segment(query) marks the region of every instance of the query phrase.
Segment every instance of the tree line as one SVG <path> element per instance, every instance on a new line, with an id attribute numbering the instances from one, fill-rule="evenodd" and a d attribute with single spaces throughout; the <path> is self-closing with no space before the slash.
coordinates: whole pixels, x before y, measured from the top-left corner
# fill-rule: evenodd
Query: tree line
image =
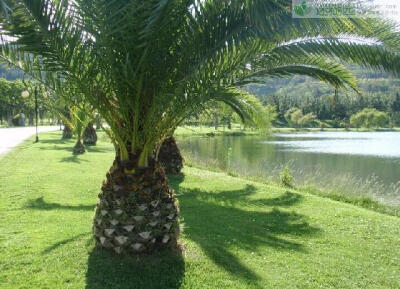
<path id="1" fill-rule="evenodd" d="M 332 87 L 320 82 L 306 77 L 296 76 L 291 79 L 276 79 L 270 80 L 265 84 L 254 84 L 247 87 L 248 91 L 255 94 L 266 105 L 271 105 L 275 107 L 278 115 L 276 126 L 321 126 L 325 125 L 335 127 L 341 127 L 352 126 L 350 120 L 352 116 L 366 109 L 373 109 L 387 114 L 387 126 L 400 126 L 400 80 L 393 78 L 384 73 L 364 72 L 356 68 L 352 68 L 357 76 L 360 93 L 350 90 L 340 89 L 336 91 Z M 294 109 L 299 110 L 294 114 L 294 118 L 300 119 L 301 115 L 308 115 L 308 121 L 303 120 L 302 122 L 291 121 L 290 116 Z"/>
<path id="2" fill-rule="evenodd" d="M 22 79 L 8 80 L 5 78 L 0 78 L 0 125 L 8 125 L 6 126 L 18 125 L 18 121 L 23 113 L 27 125 L 34 125 L 35 119 L 35 99 L 34 95 L 35 91 L 35 85 L 30 81 L 25 81 Z M 38 119 L 40 124 L 43 124 L 46 120 L 48 123 L 57 124 L 59 119 L 55 113 L 50 109 L 48 104 L 53 101 L 42 89 L 37 90 L 38 106 Z M 11 74 L 5 74 L 8 76 Z"/>

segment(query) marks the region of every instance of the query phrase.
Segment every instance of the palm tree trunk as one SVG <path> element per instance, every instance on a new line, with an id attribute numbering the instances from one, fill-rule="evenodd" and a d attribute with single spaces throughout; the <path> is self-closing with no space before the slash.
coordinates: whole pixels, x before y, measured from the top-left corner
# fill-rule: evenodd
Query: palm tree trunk
<path id="1" fill-rule="evenodd" d="M 66 124 L 64 126 L 62 137 L 62 139 L 71 139 L 72 137 L 72 132 L 70 127 Z"/>
<path id="2" fill-rule="evenodd" d="M 183 168 L 183 159 L 181 155 L 180 151 L 176 143 L 175 138 L 171 136 L 170 138 L 165 139 L 161 147 L 158 155 L 158 159 L 164 169 L 166 174 L 178 174 L 180 173 L 182 168 Z"/>
<path id="3" fill-rule="evenodd" d="M 87 127 L 85 129 L 83 135 L 83 144 L 88 145 L 96 145 L 97 139 L 97 135 L 96 130 L 93 126 L 93 123 L 89 123 Z"/>
<path id="4" fill-rule="evenodd" d="M 121 162 L 118 154 L 102 186 L 99 196 L 100 200 L 95 213 L 93 230 L 97 247 L 113 249 L 116 253 L 132 253 L 151 252 L 161 247 L 176 246 L 179 232 L 178 213 L 178 206 L 173 190 L 169 188 L 167 179 L 163 169 L 159 163 L 153 159 L 149 159 L 149 166 L 145 168 L 140 168 L 136 165 L 138 156 L 130 155 L 130 161 Z"/>
<path id="5" fill-rule="evenodd" d="M 78 137 L 78 139 L 73 149 L 73 153 L 74 155 L 83 154 L 85 153 L 85 149 L 84 145 L 83 145 L 80 137 Z"/>

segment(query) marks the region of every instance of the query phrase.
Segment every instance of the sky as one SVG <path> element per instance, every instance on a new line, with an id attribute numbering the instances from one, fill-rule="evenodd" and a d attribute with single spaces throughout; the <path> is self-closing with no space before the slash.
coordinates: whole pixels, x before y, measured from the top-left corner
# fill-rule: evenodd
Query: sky
<path id="1" fill-rule="evenodd" d="M 390 16 L 390 18 L 391 18 L 400 24 L 400 0 L 374 0 L 374 3 L 378 5 L 385 5 L 382 7 L 394 6 L 395 8 L 396 9 L 392 10 L 395 15 Z"/>

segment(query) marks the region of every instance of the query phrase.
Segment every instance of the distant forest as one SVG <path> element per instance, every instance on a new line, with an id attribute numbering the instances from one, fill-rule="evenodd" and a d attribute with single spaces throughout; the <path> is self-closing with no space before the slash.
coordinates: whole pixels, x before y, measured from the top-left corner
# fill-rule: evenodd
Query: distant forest
<path id="1" fill-rule="evenodd" d="M 393 79 L 387 73 L 374 72 L 352 67 L 352 71 L 356 74 L 358 80 L 358 84 L 362 94 L 360 95 L 353 91 L 340 89 L 335 98 L 335 90 L 330 86 L 319 81 L 307 77 L 297 76 L 287 79 L 270 79 L 264 84 L 257 84 L 249 85 L 246 89 L 261 99 L 264 104 L 275 106 L 278 113 L 278 124 L 286 125 L 285 113 L 290 109 L 294 107 L 298 108 L 305 114 L 312 113 L 318 119 L 324 121 L 331 120 L 334 126 L 341 127 L 340 123 L 349 122 L 351 116 L 366 108 L 374 108 L 378 110 L 387 112 L 390 116 L 394 125 L 400 125 L 400 79 Z"/>

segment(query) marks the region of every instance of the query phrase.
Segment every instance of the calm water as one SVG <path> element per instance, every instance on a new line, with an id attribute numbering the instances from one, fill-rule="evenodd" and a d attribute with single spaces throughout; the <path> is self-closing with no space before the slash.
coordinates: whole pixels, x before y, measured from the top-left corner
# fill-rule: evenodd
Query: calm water
<path id="1" fill-rule="evenodd" d="M 211 163 L 221 168 L 237 171 L 242 174 L 254 175 L 269 178 L 276 178 L 284 164 L 289 164 L 298 184 L 312 183 L 321 187 L 340 189 L 373 195 L 388 198 L 400 198 L 400 133 L 394 132 L 370 132 L 366 133 L 348 132 L 318 132 L 314 133 L 288 134 L 277 134 L 271 137 L 238 136 L 208 137 L 196 137 L 182 138 L 178 140 L 184 155 L 196 162 Z"/>

